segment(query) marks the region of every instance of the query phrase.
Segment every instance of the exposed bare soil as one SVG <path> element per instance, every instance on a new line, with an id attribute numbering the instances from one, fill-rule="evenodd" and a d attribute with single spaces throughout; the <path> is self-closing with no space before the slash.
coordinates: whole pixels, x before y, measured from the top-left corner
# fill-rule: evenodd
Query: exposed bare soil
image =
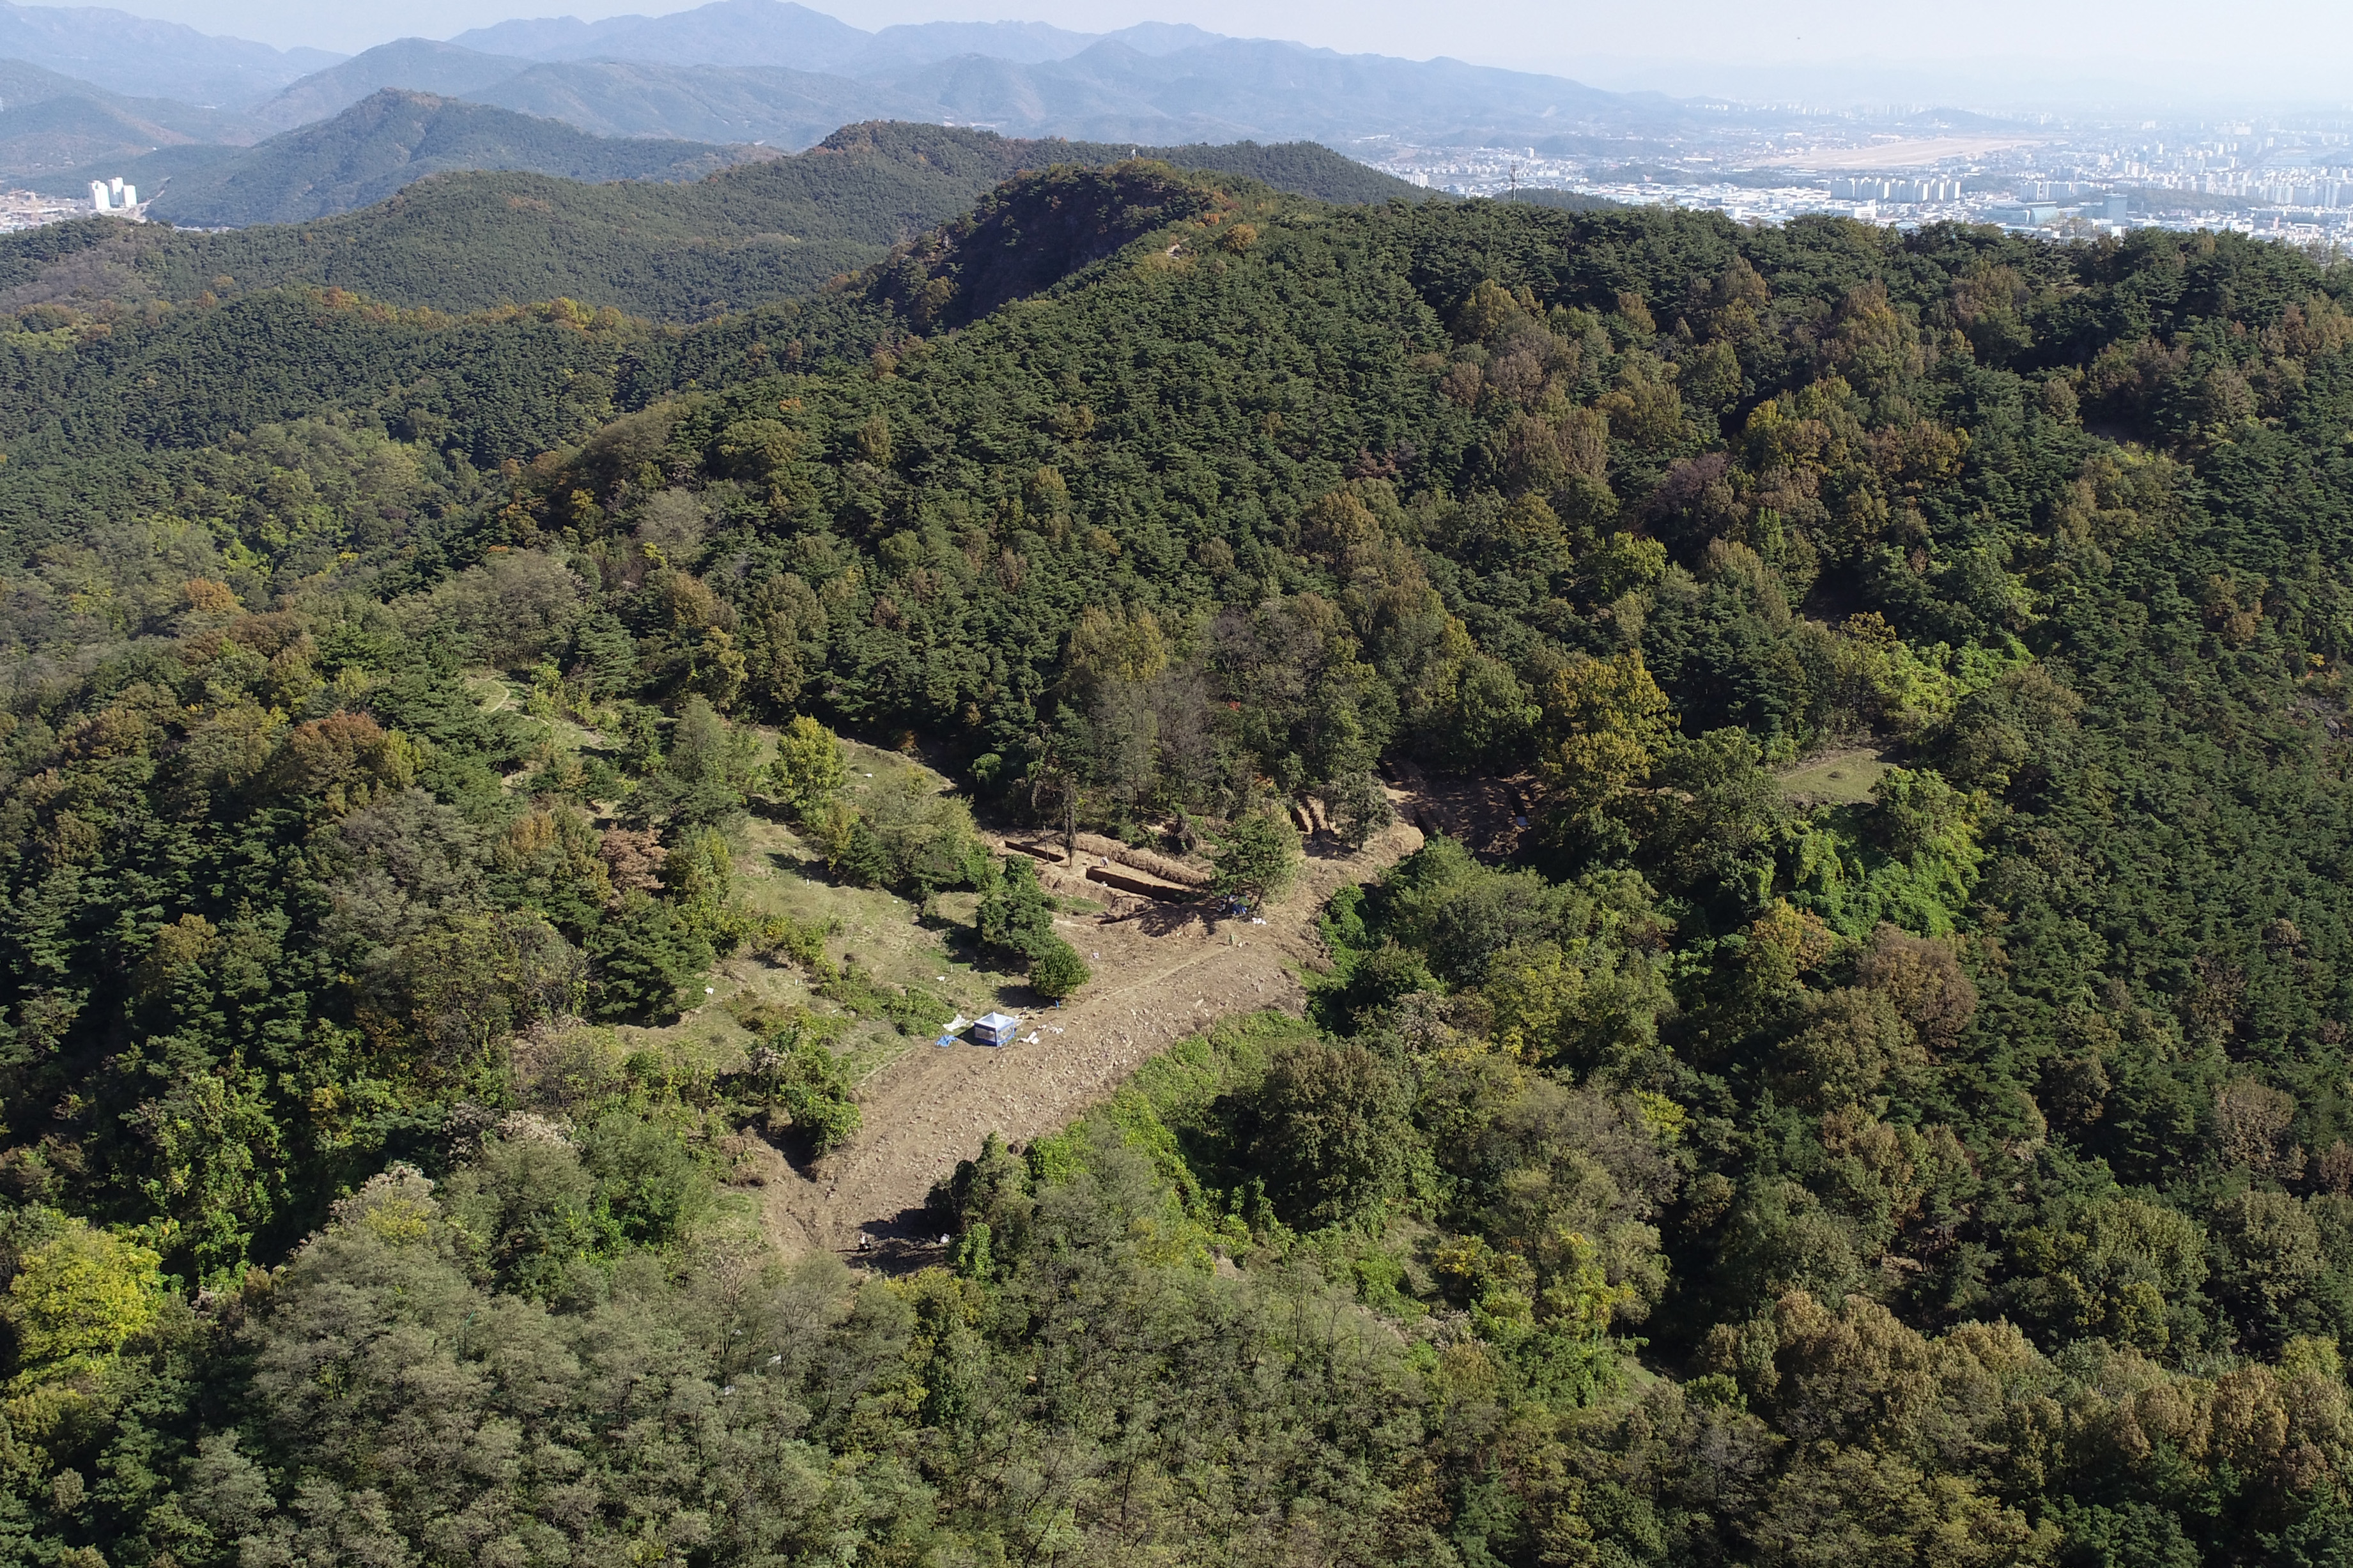
<path id="1" fill-rule="evenodd" d="M 1213 908 L 1130 897 L 1082 879 L 1081 868 L 1042 868 L 1049 889 L 1083 893 L 1117 906 L 1102 917 L 1065 916 L 1057 921 L 1066 939 L 1088 957 L 1095 980 L 1065 1006 L 1026 1012 L 1019 1043 L 1002 1049 L 922 1043 L 865 1080 L 859 1094 L 865 1127 L 850 1143 L 801 1173 L 778 1157 L 756 1160 L 765 1228 L 771 1240 L 789 1254 L 820 1248 L 856 1253 L 863 1232 L 881 1261 L 914 1261 L 935 1242 L 923 1211 L 929 1190 L 995 1131 L 1015 1143 L 1060 1130 L 1110 1094 L 1138 1065 L 1176 1041 L 1226 1016 L 1277 1006 L 1296 1010 L 1303 1001 L 1298 969 L 1323 957 L 1314 915 L 1336 888 L 1368 879 L 1423 842 L 1409 820 L 1415 801 L 1398 792 L 1400 821 L 1358 853 L 1348 853 L 1326 837 L 1315 841 L 1296 885 L 1264 914 L 1265 923 L 1219 917 Z"/>
<path id="2" fill-rule="evenodd" d="M 1444 835 L 1458 840 L 1482 859 L 1508 859 L 1520 850 L 1530 830 L 1537 795 L 1535 776 L 1527 772 L 1507 777 L 1430 775 L 1411 761 L 1399 760 L 1385 765 L 1400 816 L 1429 835 Z"/>

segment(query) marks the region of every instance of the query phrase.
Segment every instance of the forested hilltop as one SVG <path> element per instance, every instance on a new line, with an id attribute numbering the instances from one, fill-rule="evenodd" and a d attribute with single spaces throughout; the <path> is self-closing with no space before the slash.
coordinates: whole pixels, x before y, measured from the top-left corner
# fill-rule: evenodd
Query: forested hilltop
<path id="1" fill-rule="evenodd" d="M 576 170 L 591 156 L 610 169 L 649 174 L 725 150 L 658 140 L 587 138 L 552 122 L 441 101 L 413 146 L 393 136 L 416 96 L 392 93 L 181 180 L 156 216 L 203 224 L 244 223 L 305 206 L 337 210 L 400 184 L 397 195 L 342 216 L 205 235 L 95 217 L 0 238 L 0 304 L 14 310 L 46 302 L 109 315 L 132 306 L 237 299 L 290 284 L 345 289 L 397 305 L 464 312 L 564 297 L 659 321 L 688 322 L 801 296 L 964 211 L 996 184 L 1021 171 L 1129 158 L 1135 150 L 932 125 L 879 122 L 848 126 L 797 156 L 766 158 L 687 184 L 617 177 L 597 184 L 529 171 L 428 174 L 435 157 L 519 170 Z M 1244 142 L 1150 149 L 1152 155 L 1334 203 L 1422 197 L 1415 188 L 1312 142 L 1264 146 Z"/>
<path id="2" fill-rule="evenodd" d="M 297 223 L 371 205 L 438 171 L 525 170 L 586 182 L 683 181 L 700 178 L 744 159 L 742 149 L 670 139 L 600 138 L 555 121 L 427 94 L 386 89 L 330 120 L 290 131 L 201 170 L 171 170 L 163 184 L 149 181 L 148 217 L 206 227 Z M 185 161 L 185 154 L 166 153 L 165 160 Z M 148 179 L 135 162 L 128 172 Z"/>
<path id="3" fill-rule="evenodd" d="M 2348 1103 L 2353 330 L 2342 272 L 2229 235 L 2052 246 L 1988 231 L 1457 203 L 1344 207 L 1145 161 L 1028 174 L 828 290 L 682 329 L 567 300 L 449 316 L 331 289 L 20 311 L 0 331 L 8 701 L 0 753 L 5 1550 L 37 1563 L 586 1563 L 2322 1565 L 2353 1561 L 2353 1103 Z M 1229 893 L 1281 882 L 1298 803 L 1353 837 L 1379 825 L 1382 763 L 1515 781 L 1529 819 L 1508 858 L 1440 838 L 1327 905 L 1309 1016 L 1237 1019 L 1176 1048 L 1061 1135 L 976 1151 L 933 1199 L 948 1261 L 892 1279 L 768 1252 L 733 1185 L 753 1131 L 813 1157 L 858 1133 L 838 1010 L 883 1011 L 928 1036 L 932 998 L 877 987 L 822 930 L 754 911 L 736 853 L 748 819 L 792 823 L 845 883 L 886 888 L 1051 994 L 1086 982 L 1027 860 L 990 855 L 970 811 L 1213 853 Z M 757 1048 L 712 1062 L 621 1031 L 698 1003 L 714 962 L 748 950 L 804 969 L 822 1003 L 744 1016 Z M 836 733 L 948 762 L 966 800 L 854 791 Z"/>

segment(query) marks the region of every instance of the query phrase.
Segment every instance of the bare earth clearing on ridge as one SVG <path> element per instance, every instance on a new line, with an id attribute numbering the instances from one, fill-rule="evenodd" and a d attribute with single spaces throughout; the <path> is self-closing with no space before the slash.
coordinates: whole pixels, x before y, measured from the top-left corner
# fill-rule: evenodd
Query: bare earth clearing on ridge
<path id="1" fill-rule="evenodd" d="M 855 1251 L 861 1233 L 872 1237 L 877 1261 L 896 1266 L 927 1259 L 938 1242 L 923 1209 L 928 1193 L 993 1131 L 1016 1143 L 1064 1129 L 1160 1050 L 1226 1016 L 1273 1006 L 1297 1012 L 1304 1003 L 1298 968 L 1323 956 L 1314 916 L 1339 886 L 1369 881 L 1424 842 L 1425 830 L 1451 833 L 1484 855 L 1508 855 L 1525 836 L 1532 780 L 1434 780 L 1402 763 L 1389 793 L 1399 820 L 1355 854 L 1319 836 L 1293 888 L 1265 913 L 1266 924 L 1214 917 L 1210 905 L 1153 904 L 1082 879 L 1087 853 L 1076 867 L 1041 866 L 1044 885 L 1064 899 L 1092 899 L 1112 906 L 1107 915 L 1060 915 L 1057 928 L 1089 960 L 1095 980 L 1063 1008 L 1020 1009 L 1023 988 L 1009 976 L 964 970 L 967 1014 L 1000 1001 L 974 988 L 1000 981 L 1002 1005 L 1025 1013 L 1020 1044 L 995 1050 L 961 1044 L 942 1049 L 923 1039 L 885 1058 L 859 1090 L 864 1127 L 850 1143 L 802 1172 L 763 1141 L 745 1169 L 757 1181 L 764 1231 L 783 1252 Z M 1877 748 L 1853 745 L 1809 758 L 1781 782 L 1792 793 L 1841 801 L 1865 801 L 1886 765 Z M 892 942 L 915 946 L 896 967 L 930 968 L 933 937 L 892 913 L 855 938 L 864 962 L 891 975 Z M 853 747 L 858 771 L 911 765 L 891 754 Z M 825 886 L 824 896 L 906 909 L 888 895 Z M 1033 833 L 984 834 L 1000 852 L 1040 838 Z"/>
<path id="2" fill-rule="evenodd" d="M 961 1044 L 942 1049 L 924 1041 L 865 1081 L 859 1097 L 866 1125 L 851 1142 L 801 1174 L 773 1151 L 762 1163 L 764 1226 L 771 1240 L 786 1252 L 854 1249 L 861 1228 L 874 1236 L 886 1261 L 904 1259 L 934 1241 L 921 1212 L 931 1187 L 995 1131 L 1016 1142 L 1060 1130 L 1114 1090 L 1139 1065 L 1174 1042 L 1227 1016 L 1271 1007 L 1298 1010 L 1304 1001 L 1296 968 L 1322 955 L 1314 917 L 1331 893 L 1344 884 L 1367 880 L 1422 843 L 1421 832 L 1401 821 L 1353 854 L 1319 840 L 1291 890 L 1266 912 L 1266 924 L 1212 917 L 1208 907 L 1160 905 L 1118 919 L 1062 916 L 1056 921 L 1063 936 L 1087 956 L 1096 979 L 1069 1005 L 1026 1014 L 1021 1043 L 997 1051 Z"/>
<path id="3" fill-rule="evenodd" d="M 859 1018 L 836 1047 L 858 1077 L 862 1128 L 847 1145 L 801 1170 L 755 1129 L 745 1129 L 734 1182 L 756 1204 L 762 1233 L 786 1256 L 824 1249 L 854 1254 L 864 1232 L 886 1266 L 921 1261 L 937 1244 L 922 1211 L 930 1189 L 994 1131 L 1017 1143 L 1066 1128 L 1154 1055 L 1222 1018 L 1271 1007 L 1299 1012 L 1305 1002 L 1298 970 L 1324 956 L 1314 917 L 1338 887 L 1369 881 L 1440 831 L 1489 857 L 1508 857 L 1525 831 L 1529 780 L 1431 779 L 1411 763 L 1398 763 L 1388 792 L 1398 820 L 1358 851 L 1347 852 L 1328 831 L 1310 836 L 1301 873 L 1285 895 L 1261 912 L 1266 923 L 1219 917 L 1213 902 L 1157 902 L 1087 878 L 1091 867 L 1134 886 L 1166 882 L 1082 848 L 1075 864 L 1039 863 L 1039 881 L 1062 907 L 1055 924 L 1093 970 L 1093 980 L 1063 1007 L 1039 1007 L 1021 974 L 958 956 L 940 921 L 917 921 L 913 905 L 890 892 L 832 881 L 816 847 L 778 821 L 755 816 L 742 827 L 736 861 L 739 892 L 758 912 L 834 925 L 827 950 L 882 984 L 923 988 L 972 1017 L 997 1007 L 1024 1016 L 1019 1043 L 999 1049 L 906 1037 L 881 1017 Z M 735 1015 L 746 1004 L 827 1009 L 797 965 L 746 952 L 718 963 L 702 1004 L 666 1026 L 621 1026 L 620 1041 L 702 1068 L 739 1065 L 754 1038 Z M 948 779 L 898 752 L 845 740 L 852 800 L 914 782 L 927 794 L 951 790 Z M 1051 839 L 1044 830 L 991 831 L 980 835 L 998 853 L 1036 856 Z M 942 920 L 968 925 L 977 896 L 966 891 L 939 897 Z M 492 676 L 476 681 L 476 696 L 492 709 L 516 702 L 509 684 Z M 568 729 L 573 744 L 597 745 L 601 738 Z M 775 736 L 760 731 L 764 762 Z"/>

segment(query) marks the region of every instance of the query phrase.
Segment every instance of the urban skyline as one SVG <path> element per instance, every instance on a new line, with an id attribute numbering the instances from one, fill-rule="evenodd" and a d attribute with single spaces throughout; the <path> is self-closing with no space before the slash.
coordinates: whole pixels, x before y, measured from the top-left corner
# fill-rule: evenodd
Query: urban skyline
<path id="1" fill-rule="evenodd" d="M 1941 140 L 1963 148 L 1936 158 L 1939 139 L 1872 135 L 1850 117 L 1824 113 L 1815 132 L 1764 141 L 1735 137 L 1664 159 L 1614 160 L 1605 156 L 1546 156 L 1538 148 L 1355 148 L 1356 156 L 1427 188 L 1464 195 L 1506 195 L 1514 188 L 1568 190 L 1622 202 L 1721 210 L 1738 221 L 1777 222 L 1810 213 L 1830 213 L 1906 228 L 1940 221 L 1989 223 L 2010 228 L 2085 236 L 2143 227 L 2235 230 L 2305 244 L 2353 239 L 2353 117 L 2328 122 L 2246 120 L 2023 127 L 2014 133 Z"/>

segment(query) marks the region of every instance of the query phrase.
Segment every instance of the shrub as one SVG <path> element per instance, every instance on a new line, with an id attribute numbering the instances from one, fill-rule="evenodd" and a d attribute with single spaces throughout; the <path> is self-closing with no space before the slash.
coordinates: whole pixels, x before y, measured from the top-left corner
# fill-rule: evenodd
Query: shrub
<path id="1" fill-rule="evenodd" d="M 847 770 L 837 736 L 816 720 L 802 714 L 789 721 L 778 736 L 776 755 L 769 770 L 769 787 L 797 822 L 815 819 L 828 802 L 840 795 L 847 784 Z"/>
<path id="2" fill-rule="evenodd" d="M 984 945 L 1025 958 L 1033 958 L 1043 944 L 1056 940 L 1052 931 L 1052 904 L 1039 884 L 1034 865 L 1018 855 L 1003 861 L 996 879 L 980 900 L 976 911 L 976 931 Z"/>
<path id="3" fill-rule="evenodd" d="M 821 984 L 817 994 L 861 1015 L 890 1018 L 902 1035 L 930 1034 L 944 1026 L 955 1014 L 952 1005 L 918 988 L 892 986 L 876 982 L 871 975 L 849 963 Z"/>
<path id="4" fill-rule="evenodd" d="M 639 805 L 649 815 L 680 826 L 706 827 L 730 820 L 742 811 L 753 772 L 753 739 L 748 731 L 732 729 L 702 696 L 689 696 L 671 733 L 670 749 L 638 794 Z"/>
<path id="5" fill-rule="evenodd" d="M 770 953 L 787 957 L 821 983 L 830 980 L 836 972 L 824 949 L 825 939 L 836 931 L 837 921 L 802 921 L 782 914 L 767 917 L 759 926 L 756 940 L 760 947 Z"/>
<path id="6" fill-rule="evenodd" d="M 1029 976 L 1030 985 L 1041 994 L 1058 1001 L 1075 993 L 1092 979 L 1091 970 L 1073 947 L 1058 937 L 1050 936 L 1032 956 Z"/>
<path id="7" fill-rule="evenodd" d="M 765 1100 L 773 1110 L 781 1110 L 807 1142 L 811 1155 L 822 1154 L 848 1141 L 862 1124 L 861 1113 L 851 1099 L 852 1086 L 842 1063 L 829 1047 L 846 1026 L 846 1020 L 819 1018 L 797 1007 L 787 1012 L 762 1009 L 744 1021 L 762 1037 L 763 1047 L 752 1056 L 753 1099 Z"/>
<path id="8" fill-rule="evenodd" d="M 658 1019 L 676 1015 L 687 988 L 698 984 L 714 958 L 710 942 L 691 931 L 673 909 L 640 891 L 633 891 L 590 932 L 585 945 L 593 969 L 592 1010 L 601 1019 Z"/>
<path id="9" fill-rule="evenodd" d="M 1266 1173 L 1269 1190 L 1285 1214 L 1298 1222 L 1319 1226 L 1369 1215 L 1403 1187 L 1414 1139 L 1403 1088 L 1389 1068 L 1362 1046 L 1306 1042 L 1278 1051 L 1257 1097 L 1259 1129 L 1256 1166 Z"/>
<path id="10" fill-rule="evenodd" d="M 1272 808 L 1261 808 L 1240 817 L 1231 824 L 1212 856 L 1216 891 L 1259 904 L 1279 894 L 1290 883 L 1301 858 L 1297 830 Z"/>

